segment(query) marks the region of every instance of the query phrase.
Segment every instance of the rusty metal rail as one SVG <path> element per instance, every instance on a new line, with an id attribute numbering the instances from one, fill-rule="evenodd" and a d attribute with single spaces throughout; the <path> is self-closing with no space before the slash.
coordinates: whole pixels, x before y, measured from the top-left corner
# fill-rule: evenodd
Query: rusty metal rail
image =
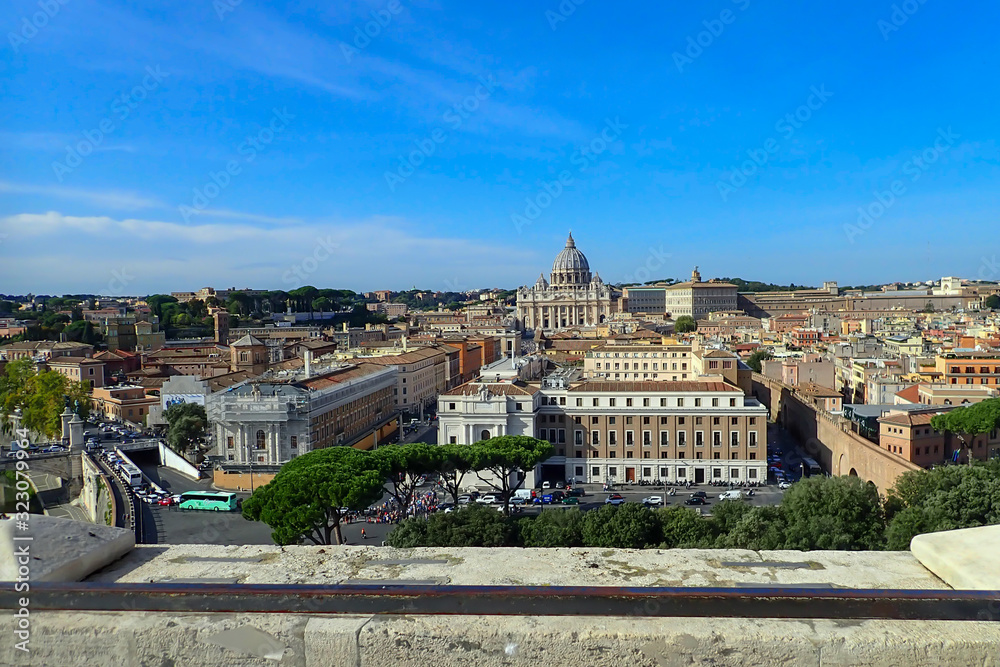
<path id="1" fill-rule="evenodd" d="M 16 592 L 11 584 L 0 586 L 0 609 L 17 609 L 19 597 L 29 596 L 32 612 L 48 610 L 255 613 L 516 615 L 527 616 L 607 616 L 862 619 L 1000 621 L 1000 591 L 853 589 L 803 587 L 691 588 L 406 585 L 401 583 L 322 585 L 287 585 L 194 583 L 30 583 L 30 593 Z"/>

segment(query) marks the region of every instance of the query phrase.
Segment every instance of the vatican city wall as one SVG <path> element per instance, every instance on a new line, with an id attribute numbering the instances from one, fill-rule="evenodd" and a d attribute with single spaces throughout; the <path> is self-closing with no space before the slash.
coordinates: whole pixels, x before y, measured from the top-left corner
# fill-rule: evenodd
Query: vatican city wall
<path id="1" fill-rule="evenodd" d="M 759 374 L 753 373 L 753 394 L 769 408 L 771 420 L 780 424 L 799 440 L 807 455 L 815 459 L 824 469 L 834 476 L 847 475 L 857 476 L 876 485 L 882 493 L 886 493 L 895 484 L 895 480 L 906 471 L 921 469 L 917 465 L 893 455 L 852 431 L 850 422 L 819 410 L 796 393 L 795 388 Z"/>

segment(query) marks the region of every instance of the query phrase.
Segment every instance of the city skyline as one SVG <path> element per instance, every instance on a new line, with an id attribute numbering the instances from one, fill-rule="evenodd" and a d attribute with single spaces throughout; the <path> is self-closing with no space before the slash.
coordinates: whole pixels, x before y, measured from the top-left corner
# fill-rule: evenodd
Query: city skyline
<path id="1" fill-rule="evenodd" d="M 736 276 L 782 284 L 873 284 L 948 276 L 1000 278 L 993 247 L 968 248 L 967 239 L 995 234 L 997 194 L 996 91 L 984 85 L 998 59 L 989 28 L 998 9 L 984 4 L 972 24 L 932 3 L 838 8 L 768 7 L 741 0 L 694 8 L 649 8 L 643 13 L 614 14 L 597 4 L 565 2 L 512 10 L 391 0 L 316 8 L 306 3 L 275 9 L 226 0 L 134 9 L 115 2 L 56 3 L 41 20 L 37 2 L 17 0 L 0 12 L 8 42 L 2 57 L 7 105 L 0 170 L 0 252 L 8 269 L 5 292 L 143 294 L 216 285 L 247 285 L 289 290 L 307 284 L 362 290 L 417 286 L 445 291 L 531 284 L 571 229 L 607 283 L 642 281 L 637 276 L 682 278 L 697 264 L 706 276 Z"/>

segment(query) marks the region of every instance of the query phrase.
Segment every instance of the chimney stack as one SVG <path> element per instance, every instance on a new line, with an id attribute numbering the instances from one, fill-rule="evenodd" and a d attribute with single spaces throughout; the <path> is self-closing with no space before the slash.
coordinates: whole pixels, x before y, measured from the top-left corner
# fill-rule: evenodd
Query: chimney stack
<path id="1" fill-rule="evenodd" d="M 312 354 L 311 350 L 305 350 L 303 355 L 305 368 L 305 376 L 308 380 L 311 376 L 311 370 Z"/>

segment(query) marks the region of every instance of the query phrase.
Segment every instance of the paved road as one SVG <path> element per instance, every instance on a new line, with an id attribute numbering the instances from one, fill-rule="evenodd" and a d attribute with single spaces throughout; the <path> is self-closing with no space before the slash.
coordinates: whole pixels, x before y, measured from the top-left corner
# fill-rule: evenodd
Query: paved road
<path id="1" fill-rule="evenodd" d="M 148 504 L 142 502 L 147 543 L 172 544 L 273 544 L 270 528 L 263 523 L 248 521 L 238 512 L 200 512 Z M 172 495 L 195 490 L 211 490 L 211 480 L 196 481 L 171 469 L 158 466 L 148 460 L 136 463 L 146 476 Z M 244 498 L 250 495 L 246 493 L 238 495 Z"/>

